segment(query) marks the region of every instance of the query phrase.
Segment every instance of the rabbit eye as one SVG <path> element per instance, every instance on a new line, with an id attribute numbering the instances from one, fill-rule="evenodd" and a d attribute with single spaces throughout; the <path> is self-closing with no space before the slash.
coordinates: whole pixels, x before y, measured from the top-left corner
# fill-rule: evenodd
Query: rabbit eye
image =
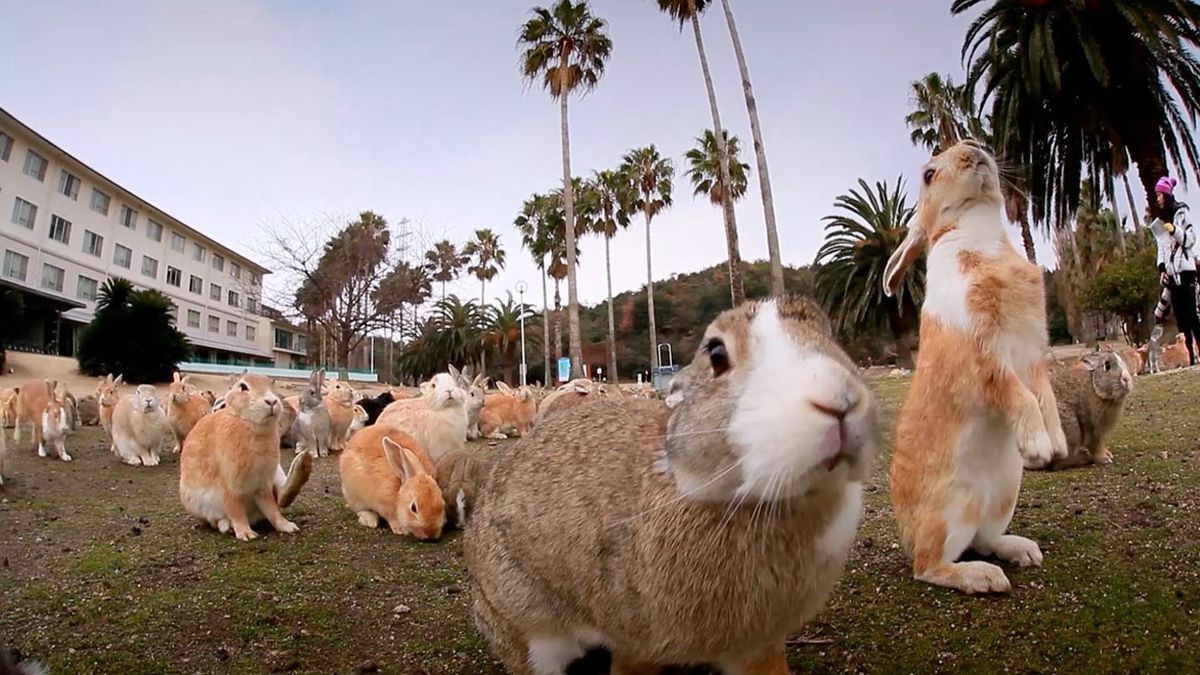
<path id="1" fill-rule="evenodd" d="M 719 339 L 714 338 L 706 345 L 714 377 L 720 377 L 729 369 L 730 365 L 726 347 L 723 342 Z"/>
<path id="2" fill-rule="evenodd" d="M 239 389 L 242 391 L 247 392 L 250 390 L 249 389 L 248 385 L 243 382 L 239 382 Z"/>
<path id="3" fill-rule="evenodd" d="M 417 506 L 415 502 L 414 502 L 410 505 L 410 509 L 413 514 L 417 514 L 418 512 Z"/>
<path id="4" fill-rule="evenodd" d="M 925 170 L 923 178 L 926 185 L 930 184 L 935 174 L 935 170 L 931 168 Z"/>
<path id="5" fill-rule="evenodd" d="M 1111 369 L 1111 365 L 1109 362 L 1105 362 L 1104 367 L 1106 371 L 1112 370 Z"/>

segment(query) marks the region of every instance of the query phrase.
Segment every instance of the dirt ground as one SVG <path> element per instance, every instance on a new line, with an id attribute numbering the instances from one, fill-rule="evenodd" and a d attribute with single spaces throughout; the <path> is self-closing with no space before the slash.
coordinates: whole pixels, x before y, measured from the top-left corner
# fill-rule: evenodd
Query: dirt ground
<path id="1" fill-rule="evenodd" d="M 27 656 L 47 660 L 55 673 L 371 672 L 448 674 L 501 672 L 470 623 L 459 532 L 431 545 L 361 527 L 342 502 L 334 458 L 317 461 L 313 478 L 287 515 L 302 527 L 296 535 L 269 534 L 246 544 L 216 533 L 188 518 L 177 501 L 177 457 L 168 455 L 158 468 L 128 468 L 108 453 L 99 428 L 85 428 L 68 440 L 75 462 L 39 460 L 27 441 L 11 450 L 5 488 L 0 488 L 0 637 Z M 1028 474 L 1012 531 L 1039 540 L 1047 559 L 1043 569 L 1008 570 L 1015 589 L 1008 597 L 970 598 L 915 582 L 897 542 L 887 498 L 887 453 L 877 462 L 866 500 L 866 515 L 844 577 L 828 608 L 790 644 L 789 657 L 794 672 L 1197 672 L 1200 668 L 1200 420 L 1200 372 L 1191 371 L 1139 378 L 1123 423 L 1111 445 L 1117 461 L 1110 468 Z M 873 382 L 890 416 L 896 411 L 907 381 L 882 379 Z M 475 443 L 475 452 L 490 453 L 487 443 Z"/>

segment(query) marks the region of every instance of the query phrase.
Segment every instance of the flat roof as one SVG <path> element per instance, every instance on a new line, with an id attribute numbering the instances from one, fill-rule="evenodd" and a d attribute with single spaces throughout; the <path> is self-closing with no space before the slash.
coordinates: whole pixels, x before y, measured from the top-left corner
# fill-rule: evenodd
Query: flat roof
<path id="1" fill-rule="evenodd" d="M 0 106 L 0 118 L 10 122 L 51 148 L 60 155 L 95 175 L 129 195 L 135 200 L 160 214 L 196 238 L 201 239 L 212 247 L 219 248 L 238 257 L 260 274 L 272 274 L 271 270 L 259 264 L 245 254 L 239 252 L 228 245 L 220 242 L 178 219 L 146 200 L 63 149 L 18 119 L 4 108 Z"/>
<path id="2" fill-rule="evenodd" d="M 52 294 L 2 278 L 0 278 L 0 288 L 8 288 L 46 300 L 52 303 L 56 306 L 61 306 L 63 310 L 77 309 L 87 307 L 84 303 L 69 299 L 58 295 Z"/>

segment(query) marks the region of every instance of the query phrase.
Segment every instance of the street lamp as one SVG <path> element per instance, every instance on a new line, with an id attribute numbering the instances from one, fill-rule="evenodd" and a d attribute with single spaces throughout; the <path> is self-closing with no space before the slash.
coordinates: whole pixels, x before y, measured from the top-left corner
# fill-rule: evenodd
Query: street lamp
<path id="1" fill-rule="evenodd" d="M 523 297 L 524 292 L 527 290 L 527 284 L 523 281 L 517 281 L 516 288 L 519 294 L 521 307 L 519 316 L 520 326 L 521 355 L 520 372 L 520 385 L 524 387 L 527 383 L 527 370 L 525 348 L 525 340 L 524 321 L 525 307 Z"/>

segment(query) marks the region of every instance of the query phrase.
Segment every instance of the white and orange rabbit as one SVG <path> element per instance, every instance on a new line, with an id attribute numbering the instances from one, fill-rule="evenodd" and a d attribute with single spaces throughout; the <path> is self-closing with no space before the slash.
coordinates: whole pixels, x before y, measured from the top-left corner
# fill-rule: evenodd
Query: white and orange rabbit
<path id="1" fill-rule="evenodd" d="M 916 371 L 899 416 L 890 471 L 891 496 L 903 547 L 912 558 L 915 579 L 973 594 L 1010 591 L 1010 583 L 1001 567 L 986 561 L 957 562 L 967 548 L 1022 566 L 1040 566 L 1044 558 L 1036 542 L 1005 533 L 1012 518 L 1025 465 L 1042 466 L 1056 457 L 1066 457 L 1067 449 L 1045 361 L 1048 340 L 1042 272 L 1014 249 L 1004 229 L 997 166 L 988 152 L 973 142 L 963 142 L 934 157 L 923 169 L 924 184 L 906 238 L 887 263 L 884 280 L 885 292 L 895 294 L 909 265 L 927 249 L 927 288 L 920 319 L 920 347 Z"/>
<path id="2" fill-rule="evenodd" d="M 290 505 L 311 473 L 312 457 L 307 453 L 297 453 L 286 475 L 280 463 L 279 418 L 282 412 L 282 402 L 273 390 L 271 381 L 262 375 L 242 374 L 216 405 L 215 411 L 199 420 L 185 440 L 180 456 L 180 497 L 186 511 L 224 533 L 232 529 L 239 541 L 258 537 L 251 525 L 265 518 L 278 532 L 295 533 L 299 528 L 281 514 L 280 508 Z"/>

